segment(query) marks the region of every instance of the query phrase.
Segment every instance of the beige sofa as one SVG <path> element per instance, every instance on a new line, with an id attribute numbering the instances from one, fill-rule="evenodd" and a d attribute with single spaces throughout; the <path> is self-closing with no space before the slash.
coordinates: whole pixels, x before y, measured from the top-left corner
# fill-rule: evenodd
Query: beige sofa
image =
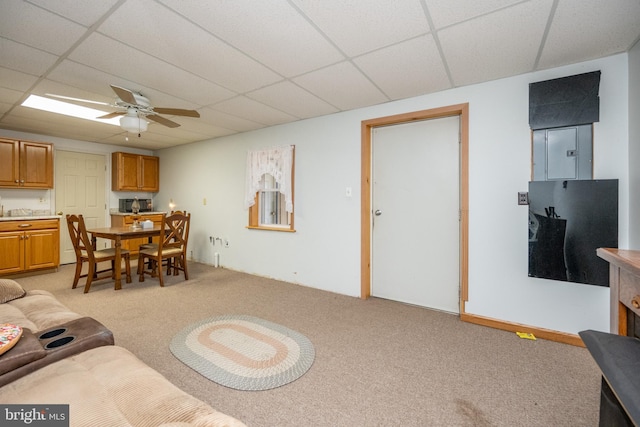
<path id="1" fill-rule="evenodd" d="M 228 427 L 245 426 L 242 422 L 222 413 L 178 388 L 127 350 L 115 345 L 110 331 L 94 319 L 72 312 L 47 291 L 24 291 L 17 282 L 0 278 L 0 324 L 9 323 L 23 327 L 23 335 L 14 347 L 0 355 L 0 403 L 5 404 L 36 405 L 49 404 L 69 404 L 69 426 L 197 426 Z M 3 419 L 0 413 L 0 425 Z"/>

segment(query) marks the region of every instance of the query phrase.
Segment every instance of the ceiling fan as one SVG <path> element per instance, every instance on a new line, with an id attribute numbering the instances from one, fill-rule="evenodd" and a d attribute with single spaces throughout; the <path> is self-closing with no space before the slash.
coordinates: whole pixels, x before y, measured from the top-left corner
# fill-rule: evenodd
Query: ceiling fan
<path id="1" fill-rule="evenodd" d="M 141 94 L 115 85 L 110 85 L 118 97 L 114 106 L 115 107 L 123 110 L 114 112 L 98 117 L 100 119 L 107 119 L 119 116 L 123 116 L 120 120 L 120 124 L 123 129 L 133 133 L 139 133 L 147 130 L 147 122 L 143 119 L 148 119 L 171 128 L 179 127 L 181 125 L 158 114 L 165 114 L 177 116 L 182 116 L 198 118 L 200 115 L 196 110 L 192 110 L 173 108 L 156 108 L 151 105 L 149 100 Z"/>
<path id="2" fill-rule="evenodd" d="M 160 115 L 161 114 L 199 118 L 200 114 L 196 110 L 192 110 L 173 108 L 160 108 L 153 107 L 148 99 L 140 93 L 114 85 L 110 85 L 112 89 L 116 93 L 117 98 L 114 104 L 110 104 L 106 103 L 52 94 L 47 94 L 48 96 L 87 103 L 105 105 L 119 110 L 95 118 L 99 119 L 109 119 L 121 116 L 120 121 L 120 127 L 129 132 L 139 134 L 147 130 L 147 119 L 171 128 L 175 128 L 181 125 Z"/>

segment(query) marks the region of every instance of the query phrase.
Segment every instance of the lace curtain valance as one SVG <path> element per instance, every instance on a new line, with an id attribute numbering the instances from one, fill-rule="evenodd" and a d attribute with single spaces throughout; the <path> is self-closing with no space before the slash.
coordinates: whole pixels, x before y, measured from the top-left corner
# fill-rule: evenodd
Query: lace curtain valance
<path id="1" fill-rule="evenodd" d="M 247 209 L 255 204 L 255 196 L 257 192 L 261 190 L 261 179 L 264 174 L 269 174 L 273 176 L 275 180 L 279 185 L 279 192 L 284 195 L 287 213 L 293 212 L 292 189 L 292 180 L 293 146 L 280 146 L 261 150 L 249 151 L 247 156 L 246 179 L 245 208 Z"/>

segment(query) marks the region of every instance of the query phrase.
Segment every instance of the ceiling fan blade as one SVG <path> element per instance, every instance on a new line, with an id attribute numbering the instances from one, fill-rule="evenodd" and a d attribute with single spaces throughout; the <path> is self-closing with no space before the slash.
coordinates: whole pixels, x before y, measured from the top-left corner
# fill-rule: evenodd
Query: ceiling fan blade
<path id="1" fill-rule="evenodd" d="M 138 104 L 137 103 L 137 101 L 135 97 L 133 92 L 127 89 L 120 87 L 112 85 L 110 85 L 111 87 L 119 98 L 126 103 L 134 105 Z"/>
<path id="2" fill-rule="evenodd" d="M 178 127 L 181 125 L 177 123 L 158 115 L 154 114 L 151 114 L 146 116 L 147 119 L 151 120 L 168 127 L 173 128 Z"/>
<path id="3" fill-rule="evenodd" d="M 195 110 L 191 110 L 172 108 L 155 108 L 154 106 L 153 110 L 157 113 L 170 115 L 183 116 L 199 118 L 200 114 Z"/>
<path id="4" fill-rule="evenodd" d="M 101 116 L 97 117 L 97 119 L 109 119 L 126 114 L 126 112 L 114 112 Z"/>

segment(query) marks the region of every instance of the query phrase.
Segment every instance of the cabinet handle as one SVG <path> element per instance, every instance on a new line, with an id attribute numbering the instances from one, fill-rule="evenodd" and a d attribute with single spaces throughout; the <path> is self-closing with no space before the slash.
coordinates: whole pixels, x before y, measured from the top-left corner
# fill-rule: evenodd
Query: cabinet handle
<path id="1" fill-rule="evenodd" d="M 639 309 L 640 307 L 640 296 L 636 296 L 632 299 L 631 303 L 634 308 Z"/>
<path id="2" fill-rule="evenodd" d="M 25 223 L 27 224 L 20 224 L 19 227 L 24 228 L 30 227 L 33 225 L 29 223 Z"/>

